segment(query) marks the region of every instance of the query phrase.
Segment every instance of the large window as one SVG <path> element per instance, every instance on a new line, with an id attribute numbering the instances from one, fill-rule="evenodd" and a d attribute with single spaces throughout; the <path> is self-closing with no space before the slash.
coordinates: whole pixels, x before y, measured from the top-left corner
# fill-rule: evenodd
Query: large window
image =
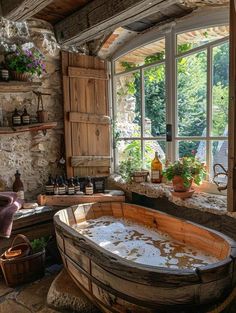
<path id="1" fill-rule="evenodd" d="M 158 151 L 163 161 L 166 159 L 166 90 L 165 47 L 165 40 L 161 39 L 153 43 L 129 53 L 115 62 L 115 68 L 117 72 L 114 79 L 116 103 L 115 110 L 115 134 L 117 151 L 116 156 L 119 163 L 132 156 L 135 162 L 140 162 L 140 166 L 148 168 L 155 152 Z"/>
<path id="2" fill-rule="evenodd" d="M 173 29 L 158 39 L 122 55 L 114 61 L 114 114 L 115 126 L 114 137 L 116 150 L 115 155 L 116 167 L 127 158 L 134 157 L 141 167 L 149 168 L 155 151 L 159 151 L 162 161 L 168 160 L 172 161 L 183 156 L 194 154 L 207 165 L 210 181 L 213 174 L 212 170 L 215 163 L 221 163 L 227 170 L 228 160 L 228 99 L 229 73 L 229 44 L 228 39 L 229 29 L 226 24 L 184 30 Z M 172 141 L 166 141 L 166 124 L 172 125 Z"/>

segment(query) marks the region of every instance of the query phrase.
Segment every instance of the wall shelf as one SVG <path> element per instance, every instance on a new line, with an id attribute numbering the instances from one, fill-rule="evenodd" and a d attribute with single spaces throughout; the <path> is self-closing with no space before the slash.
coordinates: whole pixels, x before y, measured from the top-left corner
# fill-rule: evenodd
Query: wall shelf
<path id="1" fill-rule="evenodd" d="M 54 128 L 57 126 L 57 122 L 47 122 L 45 123 L 40 123 L 32 124 L 24 126 L 18 126 L 4 127 L 0 127 L 0 135 L 3 134 L 12 134 L 24 132 L 33 131 L 38 131 L 40 130 L 45 131 L 48 129 Z"/>
<path id="2" fill-rule="evenodd" d="M 33 82 L 15 81 L 11 81 L 7 82 L 0 82 L 0 93 L 4 93 L 19 92 L 19 93 L 24 92 L 29 92 L 34 90 L 40 87 L 43 84 L 40 82 Z"/>

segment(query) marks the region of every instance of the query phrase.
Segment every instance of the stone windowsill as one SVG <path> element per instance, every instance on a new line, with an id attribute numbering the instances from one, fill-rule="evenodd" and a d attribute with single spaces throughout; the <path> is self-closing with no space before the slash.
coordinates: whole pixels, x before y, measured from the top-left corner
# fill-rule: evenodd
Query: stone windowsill
<path id="1" fill-rule="evenodd" d="M 132 192 L 152 198 L 158 198 L 165 197 L 171 202 L 181 207 L 193 208 L 204 212 L 208 212 L 219 215 L 227 215 L 236 218 L 236 212 L 227 212 L 227 196 L 211 194 L 202 192 L 196 191 L 191 198 L 184 199 L 184 200 L 173 196 L 171 192 L 172 186 L 164 183 L 160 184 L 153 184 L 148 182 L 142 183 L 134 183 L 136 182 L 127 183 L 122 179 L 120 175 L 114 174 L 109 177 L 109 182 L 114 186 L 123 190 L 127 192 Z"/>

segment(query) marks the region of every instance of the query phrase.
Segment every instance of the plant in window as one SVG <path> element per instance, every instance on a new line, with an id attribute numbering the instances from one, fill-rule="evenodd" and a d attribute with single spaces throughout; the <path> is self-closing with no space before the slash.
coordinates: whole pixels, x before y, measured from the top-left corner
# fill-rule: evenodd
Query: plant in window
<path id="1" fill-rule="evenodd" d="M 205 165 L 198 160 L 195 156 L 186 156 L 173 163 L 170 164 L 164 172 L 163 175 L 170 181 L 172 181 L 173 185 L 174 191 L 181 192 L 189 191 L 193 182 L 197 184 L 198 185 L 200 185 L 204 178 L 206 174 L 206 172 Z"/>
<path id="2" fill-rule="evenodd" d="M 127 145 L 127 146 L 124 151 L 124 154 L 125 160 L 121 161 L 119 165 L 119 172 L 122 177 L 125 181 L 130 182 L 134 171 L 140 170 L 142 164 L 141 159 L 141 152 L 140 145 L 139 141 L 135 140 L 134 141 Z"/>

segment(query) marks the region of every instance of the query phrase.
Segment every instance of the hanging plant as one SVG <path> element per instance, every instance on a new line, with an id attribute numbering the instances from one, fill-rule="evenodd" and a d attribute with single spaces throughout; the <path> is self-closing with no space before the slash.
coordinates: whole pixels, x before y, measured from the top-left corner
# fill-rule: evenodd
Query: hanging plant
<path id="1" fill-rule="evenodd" d="M 38 77 L 42 75 L 42 74 L 46 72 L 46 66 L 43 60 L 43 56 L 38 50 L 34 48 L 30 49 L 23 48 L 19 46 L 17 46 L 16 50 L 12 53 L 6 57 L 6 63 L 8 68 L 12 71 L 21 74 L 28 73 L 32 75 L 37 75 Z"/>

